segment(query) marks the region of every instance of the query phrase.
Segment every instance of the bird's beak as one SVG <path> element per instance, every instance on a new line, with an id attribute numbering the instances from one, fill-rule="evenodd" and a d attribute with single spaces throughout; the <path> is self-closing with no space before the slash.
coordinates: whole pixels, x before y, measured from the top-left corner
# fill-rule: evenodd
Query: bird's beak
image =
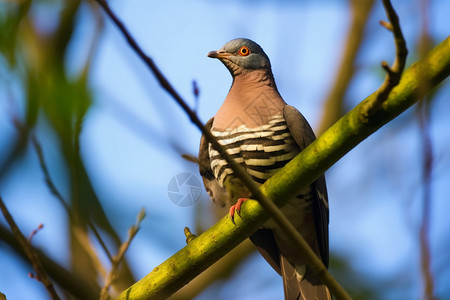
<path id="1" fill-rule="evenodd" d="M 207 54 L 208 57 L 213 58 L 219 58 L 217 59 L 225 58 L 225 59 L 231 56 L 231 54 L 226 52 L 227 51 L 221 50 L 217 50 L 219 51 L 212 51 Z"/>

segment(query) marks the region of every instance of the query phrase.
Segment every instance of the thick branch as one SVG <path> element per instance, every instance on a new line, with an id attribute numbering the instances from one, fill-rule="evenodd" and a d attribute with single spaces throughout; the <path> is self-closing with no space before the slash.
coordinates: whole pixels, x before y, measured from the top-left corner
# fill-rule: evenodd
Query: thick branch
<path id="1" fill-rule="evenodd" d="M 169 298 L 169 300 L 179 300 L 196 299 L 197 296 L 207 288 L 216 282 L 226 280 L 233 276 L 237 266 L 250 256 L 250 254 L 254 253 L 256 249 L 250 240 L 245 240 L 206 270 L 199 275 Z"/>
<path id="2" fill-rule="evenodd" d="M 429 91 L 450 75 L 450 36 L 425 57 L 411 67 L 404 73 L 400 82 L 392 91 L 372 117 L 373 121 L 368 124 L 362 121 L 360 111 L 361 107 L 374 100 L 376 93 L 372 94 L 342 118 L 262 186 L 263 192 L 279 205 L 303 188 L 313 182 L 316 178 L 367 137 L 411 106 L 417 101 L 417 92 L 424 74 L 418 74 L 425 64 L 428 70 Z M 166 298 L 191 280 L 251 234 L 256 229 L 257 225 L 267 220 L 269 216 L 257 202 L 249 200 L 242 210 L 243 219 L 237 218 L 235 227 L 227 217 L 222 219 L 216 224 L 156 268 L 149 274 L 122 293 L 118 299 L 159 299 Z"/>

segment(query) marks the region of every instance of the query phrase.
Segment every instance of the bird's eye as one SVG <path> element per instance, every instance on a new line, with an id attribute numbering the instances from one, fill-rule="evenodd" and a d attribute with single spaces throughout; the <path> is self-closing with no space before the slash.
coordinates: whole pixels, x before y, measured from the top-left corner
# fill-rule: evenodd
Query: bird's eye
<path id="1" fill-rule="evenodd" d="M 250 49 L 246 46 L 242 46 L 238 51 L 239 55 L 242 56 L 247 56 L 251 53 Z"/>

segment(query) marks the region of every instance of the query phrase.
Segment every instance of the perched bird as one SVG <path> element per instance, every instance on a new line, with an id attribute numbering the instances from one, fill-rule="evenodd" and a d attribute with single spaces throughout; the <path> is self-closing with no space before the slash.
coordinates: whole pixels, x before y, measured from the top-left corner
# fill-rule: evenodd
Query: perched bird
<path id="1" fill-rule="evenodd" d="M 239 38 L 226 43 L 220 50 L 208 52 L 208 57 L 219 59 L 225 65 L 232 75 L 233 83 L 222 105 L 215 116 L 209 120 L 206 126 L 232 158 L 242 165 L 255 182 L 262 184 L 312 142 L 315 138 L 311 127 L 299 111 L 285 103 L 277 89 L 271 69 L 269 58 L 258 44 L 248 39 Z M 308 268 L 304 259 L 299 253 L 298 249 L 276 225 L 270 220 L 249 237 L 264 257 L 283 278 L 285 299 L 311 299 L 316 300 L 331 299 L 330 293 L 325 285 L 320 282 Z M 295 197 L 289 200 L 282 210 L 296 228 L 327 267 L 329 258 L 328 241 L 328 226 L 329 218 L 327 192 L 323 174 L 310 186 L 304 189 Z M 235 177 L 225 158 L 202 136 L 199 153 L 200 171 L 206 189 L 213 201 L 223 206 L 230 207 L 230 217 L 234 223 L 235 212 L 239 212 L 242 202 L 252 196 L 239 179 Z"/>

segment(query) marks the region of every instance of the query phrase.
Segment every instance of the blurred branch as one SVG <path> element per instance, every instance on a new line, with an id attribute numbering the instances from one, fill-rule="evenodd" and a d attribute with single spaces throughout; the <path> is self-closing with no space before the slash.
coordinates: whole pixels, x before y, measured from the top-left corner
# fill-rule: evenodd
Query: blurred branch
<path id="1" fill-rule="evenodd" d="M 130 46 L 136 53 L 145 63 L 147 66 L 154 74 L 164 90 L 166 90 L 176 101 L 188 114 L 192 121 L 198 126 L 203 126 L 194 113 L 165 77 L 156 65 L 153 60 L 153 59 L 146 55 L 142 49 L 139 46 L 134 38 L 133 38 L 124 25 L 113 12 L 110 8 L 108 4 L 105 0 L 95 0 L 104 10 L 119 29 L 122 33 Z"/>
<path id="2" fill-rule="evenodd" d="M 67 58 L 69 46 L 74 40 L 73 34 L 83 18 L 79 18 L 82 9 L 80 0 L 56 2 L 56 8 L 49 11 L 48 18 L 56 20 L 46 31 L 36 24 L 36 18 L 41 16 L 40 12 L 32 9 L 28 11 L 31 1 L 24 1 L 18 9 L 15 8 L 5 15 L 13 21 L 14 25 L 11 32 L 0 31 L 9 39 L 0 39 L 0 51 L 6 46 L 13 55 L 9 62 L 13 76 L 14 87 L 21 89 L 19 103 L 24 104 L 25 116 L 22 121 L 14 117 L 14 122 L 17 128 L 16 141 L 10 155 L 6 155 L 5 163 L 0 162 L 0 180 L 14 166 L 14 162 L 21 158 L 31 141 L 30 133 L 35 127 L 40 125 L 38 120 L 45 119 L 56 134 L 56 141 L 66 166 L 70 194 L 64 200 L 50 179 L 49 173 L 43 159 L 42 150 L 34 142 L 47 185 L 61 203 L 70 217 L 70 221 L 66 223 L 70 246 L 68 254 L 71 260 L 74 274 L 87 278 L 94 284 L 99 280 L 94 265 L 99 264 L 99 260 L 91 260 L 97 249 L 92 248 L 88 228 L 92 227 L 94 233 L 107 254 L 109 253 L 92 223 L 103 229 L 102 234 L 107 235 L 113 239 L 114 243 L 111 247 L 118 248 L 121 242 L 105 214 L 88 175 L 79 150 L 79 136 L 82 129 L 82 121 L 91 103 L 90 91 L 87 82 L 90 63 L 97 46 L 102 27 L 103 14 L 97 5 L 91 5 L 94 16 L 97 16 L 95 30 L 85 62 L 81 67 L 80 74 L 74 78 L 68 69 Z M 124 261 L 120 278 L 115 285 L 122 289 L 135 281 L 126 263 Z M 59 283 L 59 275 L 52 278 L 55 283 Z M 7 29 L 11 27 L 8 23 L 0 22 Z"/>
<path id="3" fill-rule="evenodd" d="M 59 201 L 65 209 L 68 216 L 74 218 L 73 212 L 66 203 L 66 201 L 56 187 L 53 181 L 50 176 L 44 157 L 41 145 L 40 144 L 35 136 L 32 136 L 32 142 L 35 148 L 41 168 L 44 174 L 46 184 L 52 193 Z M 96 269 L 102 276 L 106 277 L 107 275 L 105 271 L 103 266 L 98 258 L 97 254 L 92 248 L 87 237 L 83 231 L 79 230 L 77 226 L 74 226 L 71 230 L 78 241 L 79 245 L 84 249 L 86 253 L 90 258 L 93 265 L 95 265 Z M 89 228 L 93 231 L 94 235 L 110 261 L 113 262 L 113 258 L 105 243 L 99 233 L 92 221 L 88 219 L 87 221 Z"/>
<path id="4" fill-rule="evenodd" d="M 360 116 L 363 122 L 368 122 L 370 117 L 378 110 L 389 95 L 392 90 L 399 82 L 401 78 L 405 65 L 408 51 L 406 45 L 399 22 L 399 19 L 390 1 L 391 0 L 383 0 L 383 4 L 390 23 L 381 20 L 380 24 L 389 30 L 393 32 L 396 50 L 396 56 L 392 67 L 389 66 L 387 62 L 384 61 L 380 64 L 387 73 L 384 81 L 380 87 L 376 92 L 376 96 L 372 101 L 368 102 L 363 106 L 361 107 Z"/>
<path id="5" fill-rule="evenodd" d="M 47 56 L 52 54 L 58 56 L 59 62 L 64 60 L 64 55 L 68 46 L 73 33 L 78 10 L 82 0 L 73 0 L 67 2 L 63 8 L 60 14 L 59 23 L 56 29 L 53 33 L 51 39 L 52 43 L 52 47 L 53 53 L 48 53 Z M 56 66 L 63 68 L 65 64 L 56 64 Z M 47 57 L 51 59 L 54 59 L 54 57 Z"/>
<path id="6" fill-rule="evenodd" d="M 38 157 L 39 162 L 41 169 L 44 174 L 45 181 L 51 193 L 55 196 L 66 211 L 67 214 L 70 214 L 70 209 L 63 197 L 56 187 L 52 180 L 51 179 L 44 157 L 43 153 L 42 148 L 36 137 L 33 134 L 32 138 L 32 142 Z"/>
<path id="7" fill-rule="evenodd" d="M 36 277 L 45 287 L 52 300 L 58 300 L 60 299 L 52 283 L 48 277 L 46 272 L 38 256 L 25 236 L 21 232 L 7 208 L 0 195 L 0 208 L 5 219 L 9 225 L 13 233 L 18 241 L 25 252 L 33 267 L 36 273 Z"/>
<path id="8" fill-rule="evenodd" d="M 107 256 L 110 262 L 113 260 L 112 256 L 110 252 L 102 238 L 99 233 L 97 229 L 91 221 L 89 219 L 89 225 L 97 240 Z"/>
<path id="9" fill-rule="evenodd" d="M 100 39 L 104 26 L 104 19 L 97 5 L 91 5 L 91 10 L 94 15 L 95 19 L 95 27 L 92 39 L 86 59 L 81 74 L 80 78 L 87 78 L 88 75 L 90 70 L 91 63 L 95 55 L 95 53 L 98 48 L 98 46 Z M 93 4 L 90 1 L 89 4 Z"/>
<path id="10" fill-rule="evenodd" d="M 32 240 L 37 233 L 44 228 L 44 225 L 41 223 L 40 223 L 37 228 L 32 231 L 29 236 L 27 240 L 27 242 L 31 245 Z"/>
<path id="11" fill-rule="evenodd" d="M 427 93 L 450 75 L 450 36 L 419 61 L 412 65 L 403 75 L 400 81 L 371 117 L 370 125 L 361 116 L 362 108 L 377 100 L 379 92 L 375 92 L 344 116 L 282 169 L 264 183 L 261 187 L 263 193 L 273 200 L 280 206 L 284 204 L 285 200 L 313 182 L 316 178 L 367 137 L 403 112 L 417 101 L 417 92 L 421 87 L 421 79 L 426 75 L 430 84 L 427 88 Z M 242 209 L 243 218 L 236 219 L 236 227 L 231 223 L 228 217 L 224 217 L 217 223 L 156 268 L 152 272 L 123 292 L 117 299 L 160 299 L 168 297 L 212 264 L 256 230 L 258 226 L 268 220 L 269 216 L 263 207 L 255 201 L 249 200 Z M 429 72 L 425 74 L 418 73 L 425 64 Z"/>
<path id="12" fill-rule="evenodd" d="M 33 249 L 37 254 L 45 269 L 52 278 L 57 279 L 56 283 L 63 289 L 71 294 L 78 299 L 94 300 L 98 298 L 99 293 L 100 295 L 100 290 L 95 282 L 90 282 L 74 273 L 69 271 L 50 258 L 40 250 L 35 248 L 31 245 Z M 13 249 L 15 254 L 20 256 L 29 263 L 25 251 L 13 234 L 2 225 L 0 223 L 0 241 L 8 245 Z"/>
<path id="13" fill-rule="evenodd" d="M 431 84 L 424 75 L 422 87 L 425 89 L 419 91 L 420 100 L 416 110 L 420 128 L 421 142 L 423 148 L 422 182 L 423 180 L 422 218 L 419 231 L 421 271 L 424 286 L 423 295 L 423 299 L 430 300 L 435 299 L 434 294 L 434 281 L 431 269 L 430 239 L 429 235 L 430 231 L 431 202 L 432 202 L 431 190 L 433 162 L 433 149 L 430 131 L 430 114 L 431 96 L 426 95 L 426 87 Z M 432 44 L 429 32 L 429 4 L 427 0 L 420 0 L 420 8 L 422 25 L 418 48 L 419 56 L 422 57 L 428 52 Z M 423 70 L 423 74 L 428 74 L 427 65 Z"/>
<path id="14" fill-rule="evenodd" d="M 420 248 L 421 272 L 424 284 L 424 295 L 423 299 L 429 300 L 434 299 L 434 282 L 431 267 L 431 259 L 429 237 L 430 228 L 431 204 L 432 199 L 431 194 L 431 178 L 433 166 L 433 153 L 431 137 L 429 130 L 430 120 L 429 103 L 421 99 L 420 104 L 417 108 L 417 113 L 419 121 L 420 127 L 421 142 L 423 151 L 422 178 L 423 183 L 422 214 L 422 219 L 419 232 Z"/>
<path id="15" fill-rule="evenodd" d="M 9 143 L 5 143 L 5 145 L 3 149 L 4 153 L 2 153 L 5 157 L 0 163 L 0 181 L 6 176 L 10 169 L 14 164 L 19 157 L 23 154 L 28 142 L 31 126 L 25 125 L 20 121 L 18 116 L 16 116 L 14 108 L 10 108 L 11 113 L 10 116 L 11 122 L 16 130 L 16 135 Z M 9 98 L 11 105 L 13 102 L 13 98 L 11 90 L 11 83 L 7 82 L 7 86 Z M 5 146 L 10 143 L 10 150 Z"/>
<path id="16" fill-rule="evenodd" d="M 340 61 L 340 64 L 337 71 L 332 88 L 330 90 L 324 103 L 324 111 L 318 131 L 318 136 L 322 133 L 338 120 L 343 115 L 343 107 L 345 98 L 345 94 L 353 76 L 355 71 L 355 61 L 363 40 L 364 38 L 364 32 L 368 18 L 374 4 L 375 0 L 360 1 L 362 0 L 349 0 L 352 14 L 352 21 L 348 31 L 344 48 Z"/>
<path id="17" fill-rule="evenodd" d="M 107 274 L 104 287 L 102 289 L 100 295 L 100 300 L 107 300 L 110 298 L 108 293 L 109 289 L 114 282 L 118 278 L 119 274 L 119 266 L 123 259 L 126 252 L 130 246 L 131 242 L 138 232 L 140 228 L 140 224 L 145 217 L 145 209 L 140 209 L 142 210 L 138 213 L 136 223 L 129 229 L 128 233 L 128 237 L 126 241 L 121 245 L 117 254 L 112 259 L 112 266 L 110 272 Z"/>
<path id="18" fill-rule="evenodd" d="M 233 159 L 229 153 L 225 151 L 212 134 L 203 124 L 199 119 L 195 112 L 191 109 L 176 91 L 157 67 L 151 58 L 146 55 L 122 23 L 112 11 L 105 0 L 96 0 L 104 9 L 125 37 L 129 44 L 146 64 L 154 74 L 161 85 L 175 100 L 183 109 L 193 122 L 202 132 L 207 141 L 212 144 L 227 161 L 236 176 L 250 192 L 253 198 L 257 200 L 266 211 L 270 214 L 271 218 L 276 224 L 298 248 L 310 268 L 320 281 L 326 284 L 332 294 L 339 299 L 350 299 L 350 297 L 334 278 L 330 274 L 320 258 L 318 257 L 301 235 L 287 218 L 281 210 L 267 195 L 263 193 L 259 186 L 250 176 L 242 166 Z"/>
<path id="19" fill-rule="evenodd" d="M 58 190 L 51 177 L 48 170 L 43 153 L 42 148 L 37 138 L 33 134 L 32 138 L 32 142 L 35 148 L 38 158 L 41 169 L 44 174 L 45 181 L 52 194 L 57 198 L 64 208 L 67 214 L 73 218 L 73 213 L 69 207 L 66 201 L 62 195 Z M 92 222 L 88 219 L 88 224 L 91 229 L 111 262 L 112 261 L 112 257 L 106 245 Z M 82 235 L 78 235 L 79 239 L 84 239 Z M 80 241 L 83 245 L 87 244 Z M 97 257 L 93 260 L 97 261 Z M 99 262 L 96 263 L 99 264 Z"/>

